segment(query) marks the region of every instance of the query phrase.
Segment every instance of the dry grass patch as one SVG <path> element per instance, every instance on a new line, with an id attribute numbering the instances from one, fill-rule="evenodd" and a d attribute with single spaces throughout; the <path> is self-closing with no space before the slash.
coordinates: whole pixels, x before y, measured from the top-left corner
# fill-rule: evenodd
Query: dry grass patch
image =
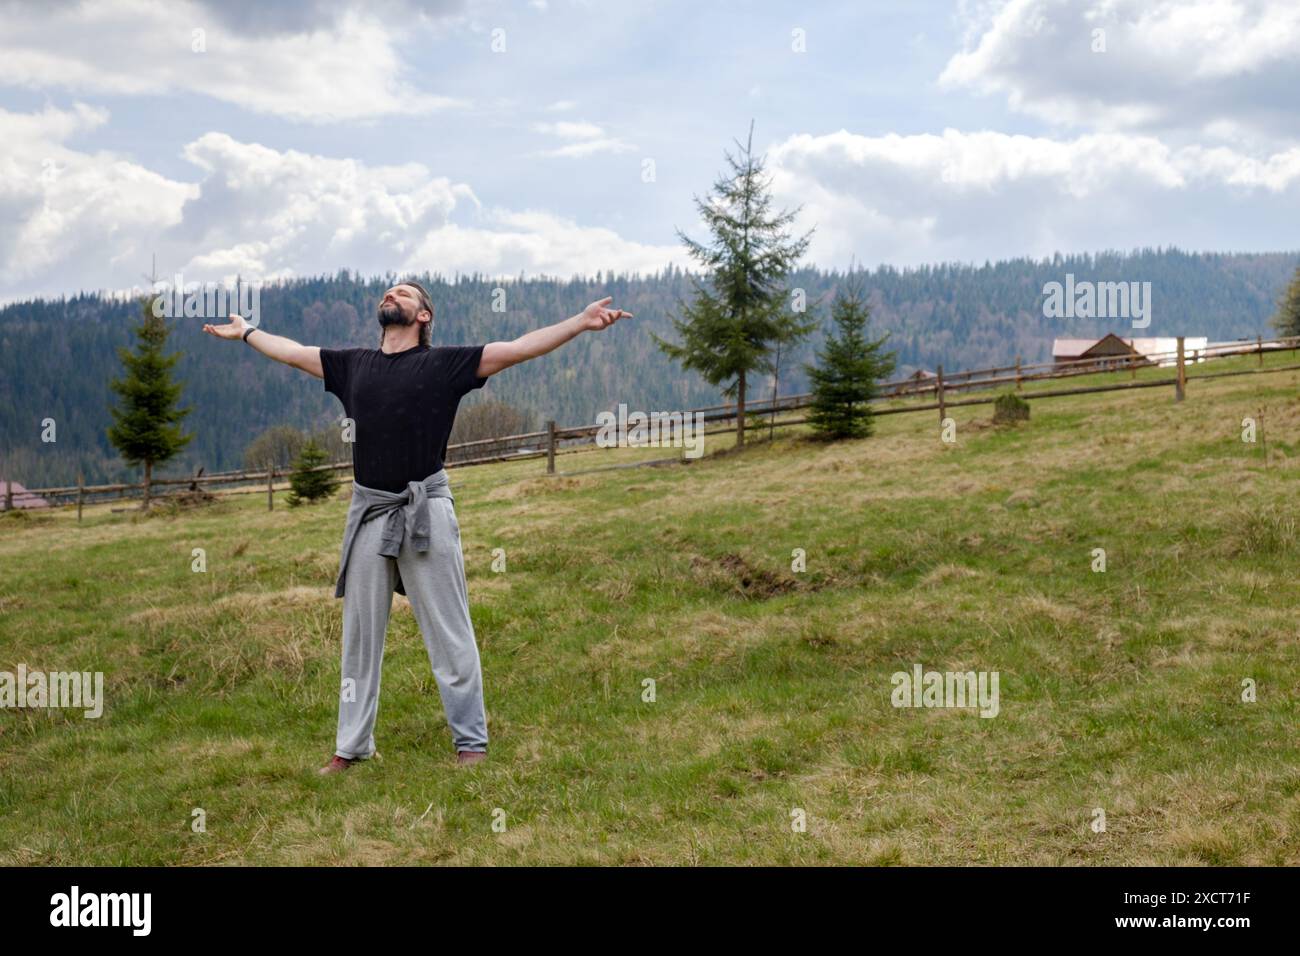
<path id="1" fill-rule="evenodd" d="M 240 591 L 217 598 L 212 604 L 215 608 L 241 614 L 247 612 L 260 612 L 270 609 L 286 608 L 291 609 L 307 606 L 315 606 L 329 601 L 331 605 L 335 602 L 332 589 L 316 585 L 299 585 L 275 591 Z"/>
<path id="2" fill-rule="evenodd" d="M 551 494 L 556 492 L 589 489 L 600 483 L 600 476 L 590 475 L 582 476 L 547 476 L 527 478 L 494 488 L 483 496 L 483 500 L 492 502 L 513 500 Z"/>
<path id="3" fill-rule="evenodd" d="M 942 563 L 933 568 L 918 582 L 920 586 L 929 588 L 936 587 L 955 581 L 984 577 L 983 573 L 967 566 L 948 563 Z"/>

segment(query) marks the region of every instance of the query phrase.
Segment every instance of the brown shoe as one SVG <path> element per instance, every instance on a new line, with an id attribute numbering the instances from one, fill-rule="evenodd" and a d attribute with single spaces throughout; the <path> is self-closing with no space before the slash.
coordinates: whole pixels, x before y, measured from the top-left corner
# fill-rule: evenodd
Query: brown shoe
<path id="1" fill-rule="evenodd" d="M 340 773 L 347 770 L 356 761 L 336 755 L 334 755 L 328 763 L 317 772 L 321 775 L 330 775 Z"/>
<path id="2" fill-rule="evenodd" d="M 457 764 L 464 765 L 479 763 L 486 759 L 486 752 L 457 751 Z"/>

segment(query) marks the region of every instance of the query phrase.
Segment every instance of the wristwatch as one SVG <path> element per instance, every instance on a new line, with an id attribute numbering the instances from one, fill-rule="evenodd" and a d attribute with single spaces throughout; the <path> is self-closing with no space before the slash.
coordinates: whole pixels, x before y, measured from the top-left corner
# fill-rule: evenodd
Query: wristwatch
<path id="1" fill-rule="evenodd" d="M 242 334 L 242 339 L 245 343 L 251 333 L 258 330 L 255 326 L 248 329 Z"/>

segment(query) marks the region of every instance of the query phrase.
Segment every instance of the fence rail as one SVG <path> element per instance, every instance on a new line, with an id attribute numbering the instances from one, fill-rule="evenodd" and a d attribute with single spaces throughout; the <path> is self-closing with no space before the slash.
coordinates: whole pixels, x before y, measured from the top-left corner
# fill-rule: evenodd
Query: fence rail
<path id="1" fill-rule="evenodd" d="M 1258 368 L 1196 374 L 1195 380 L 1300 369 L 1300 364 L 1263 367 L 1265 353 L 1300 350 L 1300 335 L 1267 340 L 1257 336 L 1255 340 L 1213 344 L 1188 353 L 1180 336 L 1175 350 L 1141 355 L 1115 355 L 1053 362 L 1010 365 L 945 373 L 940 365 L 933 377 L 912 377 L 880 384 L 874 414 L 885 415 L 939 410 L 941 421 L 949 408 L 992 404 L 995 396 L 955 399 L 950 395 L 1008 385 L 1021 392 L 1024 384 L 1115 371 L 1131 371 L 1133 380 L 1085 387 L 1023 392 L 1025 400 L 1146 388 L 1174 386 L 1176 402 L 1185 399 L 1186 367 L 1221 358 L 1256 354 L 1259 359 Z M 546 458 L 548 473 L 554 473 L 556 456 L 585 450 L 595 444 L 601 425 L 560 427 L 550 420 L 543 430 L 448 445 L 446 460 L 447 468 Z M 231 488 L 225 493 L 267 492 L 269 508 L 273 506 L 276 478 L 288 478 L 289 470 L 265 469 L 206 473 L 202 467 L 189 477 L 152 479 L 148 488 L 188 486 L 179 493 L 204 491 L 204 486 L 259 484 L 255 487 Z M 146 490 L 144 482 L 87 485 L 79 479 L 78 485 L 23 490 L 17 494 L 76 504 L 79 517 L 83 504 L 131 497 Z M 668 440 L 680 447 L 687 421 L 693 426 L 701 415 L 706 435 L 735 432 L 738 409 L 734 403 L 681 411 L 659 419 L 660 437 L 666 423 Z M 806 418 L 776 420 L 777 413 L 797 411 L 811 406 L 811 393 L 747 401 L 744 418 L 771 428 L 805 424 Z M 1138 369 L 1170 366 L 1176 371 L 1174 377 L 1137 381 Z M 321 465 L 314 471 L 351 471 L 351 461 Z M 8 481 L 2 504 L 4 510 L 14 509 L 13 480 Z M 894 402 L 933 394 L 934 402 L 898 406 Z M 710 430 L 708 426 L 730 423 Z"/>

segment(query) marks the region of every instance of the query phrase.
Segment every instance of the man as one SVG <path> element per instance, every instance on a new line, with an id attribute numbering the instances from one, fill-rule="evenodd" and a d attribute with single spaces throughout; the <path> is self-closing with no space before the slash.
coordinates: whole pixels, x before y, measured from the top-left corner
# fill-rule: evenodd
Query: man
<path id="1" fill-rule="evenodd" d="M 613 297 L 605 297 L 564 321 L 526 334 L 514 341 L 475 346 L 429 346 L 435 308 L 426 290 L 412 280 L 388 288 L 379 304 L 380 348 L 331 349 L 307 346 L 250 326 L 237 314 L 224 325 L 204 325 L 204 331 L 222 339 L 241 339 L 266 356 L 324 380 L 324 389 L 339 398 L 353 426 L 353 493 L 346 522 L 335 596 L 343 598 L 342 684 L 335 753 L 320 774 L 338 773 L 373 754 L 384 641 L 394 590 L 408 597 L 424 640 L 460 764 L 484 760 L 488 743 L 479 657 L 470 619 L 459 532 L 443 460 L 460 398 L 501 370 L 550 352 L 585 331 L 603 329 L 632 313 L 607 308 Z"/>

